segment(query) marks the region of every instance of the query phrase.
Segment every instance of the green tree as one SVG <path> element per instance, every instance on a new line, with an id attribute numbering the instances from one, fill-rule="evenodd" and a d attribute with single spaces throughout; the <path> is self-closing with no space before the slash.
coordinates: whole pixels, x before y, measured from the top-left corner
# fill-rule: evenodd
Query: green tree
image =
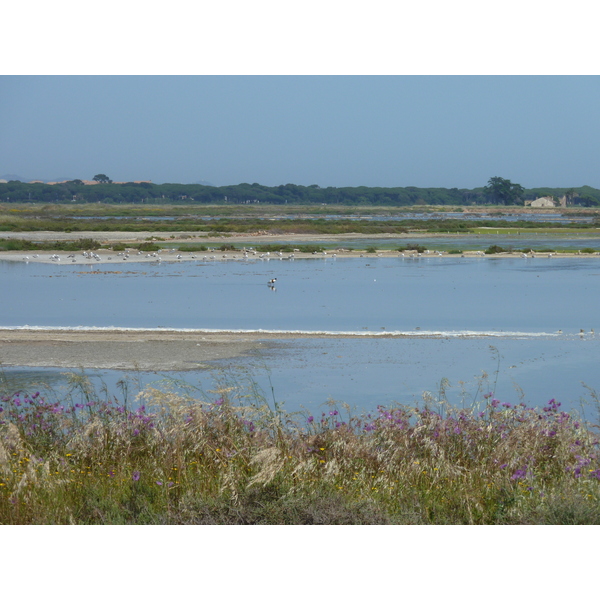
<path id="1" fill-rule="evenodd" d="M 487 185 L 483 189 L 485 196 L 494 203 L 506 204 L 515 204 L 520 203 L 520 196 L 524 193 L 524 189 L 521 185 L 512 183 L 510 180 L 499 177 L 491 177 Z"/>
<path id="2" fill-rule="evenodd" d="M 586 207 L 594 207 L 600 205 L 600 200 L 599 200 L 588 194 L 584 194 L 577 197 L 577 204 Z"/>
<path id="3" fill-rule="evenodd" d="M 565 193 L 566 203 L 567 205 L 571 205 L 574 203 L 574 199 L 580 195 L 572 188 L 569 188 Z"/>
<path id="4" fill-rule="evenodd" d="M 112 179 L 111 181 L 105 174 L 98 174 L 93 177 L 93 181 L 95 181 L 99 183 L 112 183 Z"/>

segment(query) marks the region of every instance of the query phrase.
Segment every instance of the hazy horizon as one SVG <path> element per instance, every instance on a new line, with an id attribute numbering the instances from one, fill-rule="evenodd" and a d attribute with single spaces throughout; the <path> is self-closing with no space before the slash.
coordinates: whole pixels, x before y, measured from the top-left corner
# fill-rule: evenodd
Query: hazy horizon
<path id="1" fill-rule="evenodd" d="M 289 183 L 325 187 L 434 187 L 468 189 L 484 186 L 492 176 L 504 177 L 526 188 L 600 186 L 598 160 L 600 76 L 160 76 L 32 76 L 0 76 L 0 173 L 13 174 L 32 180 L 89 179 L 101 172 L 115 181 L 151 180 L 156 183 L 194 183 L 202 181 L 218 186 L 252 183 L 273 186 Z"/>
<path id="2" fill-rule="evenodd" d="M 38 178 L 31 178 L 23 177 L 17 174 L 0 175 L 0 182 L 7 182 L 13 180 L 17 180 L 26 183 L 38 182 L 45 183 L 60 183 L 79 179 L 83 181 L 87 181 L 79 177 L 62 177 L 45 180 Z M 201 185 L 213 187 L 225 187 L 232 185 L 248 184 L 250 182 L 242 182 L 239 184 L 226 184 L 219 186 L 207 181 L 186 182 L 170 181 L 159 182 L 150 180 L 144 180 L 153 184 L 160 185 L 164 184 L 187 185 Z M 526 189 L 550 188 L 557 189 L 567 189 L 572 188 L 577 189 L 585 187 L 597 188 L 583 184 L 585 185 L 565 186 L 536 186 Z M 415 187 L 422 189 L 453 189 L 443 186 L 393 186 L 394 188 Z M 336 188 L 368 187 L 386 189 L 391 189 L 392 186 L 327 186 Z M 487 181 L 480 185 L 468 188 L 464 187 L 456 188 L 460 190 L 471 190 L 483 187 L 488 183 Z M 133 183 L 134 180 L 124 181 L 114 181 L 113 179 L 112 183 Z M 303 184 L 288 183 L 302 186 Z M 252 182 L 262 185 L 261 182 Z M 267 187 L 278 187 L 276 186 L 264 186 Z M 92 177 L 86 180 L 92 180 Z"/>

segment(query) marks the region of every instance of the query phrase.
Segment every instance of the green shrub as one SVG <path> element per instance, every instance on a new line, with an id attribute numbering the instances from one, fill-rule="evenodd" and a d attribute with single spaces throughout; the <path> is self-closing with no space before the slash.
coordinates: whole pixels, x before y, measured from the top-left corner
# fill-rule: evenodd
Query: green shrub
<path id="1" fill-rule="evenodd" d="M 258 252 L 285 252 L 287 253 L 292 252 L 293 248 L 289 245 L 273 244 L 260 244 L 253 247 Z"/>
<path id="2" fill-rule="evenodd" d="M 501 253 L 508 252 L 508 250 L 498 245 L 491 245 L 485 250 L 485 254 L 496 254 Z"/>
<path id="3" fill-rule="evenodd" d="M 397 248 L 398 253 L 399 252 L 410 251 L 416 251 L 419 253 L 423 253 L 428 249 L 424 246 L 419 244 L 414 243 L 410 243 L 403 246 L 401 246 Z"/>
<path id="4" fill-rule="evenodd" d="M 186 244 L 181 246 L 180 246 L 176 249 L 181 252 L 207 252 L 209 248 L 205 245 L 201 244 Z"/>
<path id="5" fill-rule="evenodd" d="M 155 252 L 161 249 L 161 246 L 153 242 L 143 242 L 133 247 L 140 251 L 147 252 Z"/>

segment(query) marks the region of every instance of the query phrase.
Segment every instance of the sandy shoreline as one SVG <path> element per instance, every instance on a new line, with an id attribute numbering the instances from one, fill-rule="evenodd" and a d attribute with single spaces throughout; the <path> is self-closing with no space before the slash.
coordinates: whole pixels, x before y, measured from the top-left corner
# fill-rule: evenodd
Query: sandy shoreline
<path id="1" fill-rule="evenodd" d="M 423 253 L 412 251 L 381 250 L 371 253 L 338 249 L 339 250 L 314 253 L 247 253 L 226 251 L 184 253 L 180 252 L 172 253 L 163 251 L 159 253 L 133 253 L 121 255 L 115 252 L 104 250 L 95 251 L 93 256 L 85 256 L 81 253 L 51 252 L 0 252 L 0 261 L 32 263 L 61 264 L 86 266 L 101 265 L 112 265 L 116 268 L 121 268 L 124 264 L 139 263 L 155 264 L 212 261 L 323 259 L 371 258 L 401 257 L 416 258 L 495 258 L 537 258 L 541 259 L 564 258 L 600 258 L 600 252 L 590 253 L 532 252 L 525 254 L 518 252 L 508 252 L 492 254 L 486 254 L 482 251 L 464 251 L 459 254 L 440 251 L 430 251 Z"/>
<path id="2" fill-rule="evenodd" d="M 505 252 L 493 254 L 486 254 L 482 251 L 464 251 L 459 254 L 445 251 L 427 251 L 420 253 L 414 250 L 406 250 L 402 252 L 395 250 L 381 249 L 371 253 L 363 251 L 349 250 L 341 247 L 335 250 L 309 253 L 299 252 L 257 252 L 250 250 L 194 252 L 183 252 L 164 250 L 157 252 L 118 252 L 102 249 L 88 253 L 60 251 L 56 252 L 43 251 L 29 252 L 0 252 L 0 260 L 13 262 L 78 265 L 84 266 L 100 265 L 112 265 L 117 269 L 128 263 L 144 263 L 148 264 L 214 261 L 284 260 L 307 259 L 328 259 L 405 257 L 410 258 L 528 258 L 600 258 L 600 252 L 588 253 L 539 252 L 533 251 L 526 254 L 519 252 Z"/>
<path id="3" fill-rule="evenodd" d="M 390 332 L 386 331 L 334 332 L 266 331 L 212 331 L 208 330 L 104 329 L 85 328 L 67 329 L 22 328 L 0 328 L 0 367 L 44 367 L 154 371 L 177 371 L 196 370 L 211 367 L 210 362 L 259 354 L 269 350 L 282 342 L 292 343 L 301 339 L 353 339 L 359 337 L 363 339 L 401 338 L 498 337 L 492 332 Z M 503 331 L 503 335 L 523 335 Z M 546 335 L 563 335 L 558 333 Z"/>
<path id="4" fill-rule="evenodd" d="M 295 339 L 323 337 L 323 334 L 276 332 L 224 332 L 156 330 L 109 330 L 29 329 L 19 328 L 15 329 L 0 329 L 0 366 L 56 367 L 63 368 L 89 368 L 152 371 L 160 370 L 175 371 L 195 370 L 209 367 L 206 362 L 224 359 L 238 358 L 268 349 L 271 341 L 291 341 Z M 353 337 L 349 334 L 334 334 L 334 338 Z"/>
<path id="5" fill-rule="evenodd" d="M 33 367 L 53 367 L 73 369 L 102 369 L 156 371 L 177 371 L 196 370 L 210 367 L 209 362 L 224 359 L 240 358 L 269 348 L 269 340 L 290 340 L 311 337 L 320 337 L 320 334 L 302 334 L 262 332 L 239 333 L 233 332 L 189 332 L 145 330 L 116 331 L 12 329 L 2 329 L 0 333 L 0 367 L 22 366 Z M 349 337 L 342 334 L 335 337 Z"/>
<path id="6" fill-rule="evenodd" d="M 56 367 L 63 368 L 88 368 L 153 371 L 157 370 L 180 371 L 208 368 L 207 362 L 216 360 L 240 357 L 267 347 L 261 339 L 269 336 L 220 333 L 212 334 L 203 332 L 193 333 L 148 330 L 130 331 L 98 331 L 5 329 L 0 331 L 0 366 Z"/>
<path id="7" fill-rule="evenodd" d="M 37 263 L 74 264 L 84 265 L 103 264 L 200 261 L 213 260 L 247 260 L 258 259 L 281 260 L 301 258 L 328 258 L 409 256 L 438 257 L 520 257 L 539 258 L 600 256 L 600 252 L 593 253 L 531 252 L 526 255 L 519 252 L 509 252 L 487 255 L 482 251 L 465 251 L 460 254 L 431 250 L 423 252 L 380 249 L 373 253 L 345 248 L 345 242 L 368 239 L 371 244 L 373 239 L 382 241 L 395 240 L 401 247 L 403 238 L 413 238 L 434 239 L 442 234 L 379 234 L 367 235 L 354 233 L 333 235 L 297 234 L 277 235 L 273 234 L 257 235 L 232 234 L 227 236 L 208 237 L 201 234 L 192 235 L 184 232 L 174 232 L 166 239 L 162 238 L 162 242 L 175 243 L 181 246 L 189 243 L 208 246 L 209 252 L 189 252 L 165 249 L 155 252 L 142 252 L 131 248 L 122 252 L 103 248 L 93 252 L 39 251 L 0 251 L 0 260 Z M 75 241 L 87 236 L 103 244 L 116 243 L 133 246 L 161 236 L 155 232 L 86 232 L 84 236 L 81 232 L 58 232 L 39 231 L 35 232 L 7 232 L 0 235 L 5 238 L 20 239 L 36 242 Z M 275 242 L 293 246 L 321 242 L 338 244 L 338 248 L 322 252 L 258 252 L 252 249 L 259 244 L 271 244 Z M 234 250 L 218 250 L 222 245 L 231 244 L 242 248 Z"/>

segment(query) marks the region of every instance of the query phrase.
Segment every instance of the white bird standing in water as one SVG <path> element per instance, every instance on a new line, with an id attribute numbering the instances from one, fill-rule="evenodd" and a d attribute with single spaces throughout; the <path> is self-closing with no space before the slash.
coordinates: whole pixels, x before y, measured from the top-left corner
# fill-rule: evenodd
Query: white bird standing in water
<path id="1" fill-rule="evenodd" d="M 277 278 L 274 278 L 268 281 L 268 285 L 271 286 L 275 285 L 275 283 L 277 280 Z"/>

